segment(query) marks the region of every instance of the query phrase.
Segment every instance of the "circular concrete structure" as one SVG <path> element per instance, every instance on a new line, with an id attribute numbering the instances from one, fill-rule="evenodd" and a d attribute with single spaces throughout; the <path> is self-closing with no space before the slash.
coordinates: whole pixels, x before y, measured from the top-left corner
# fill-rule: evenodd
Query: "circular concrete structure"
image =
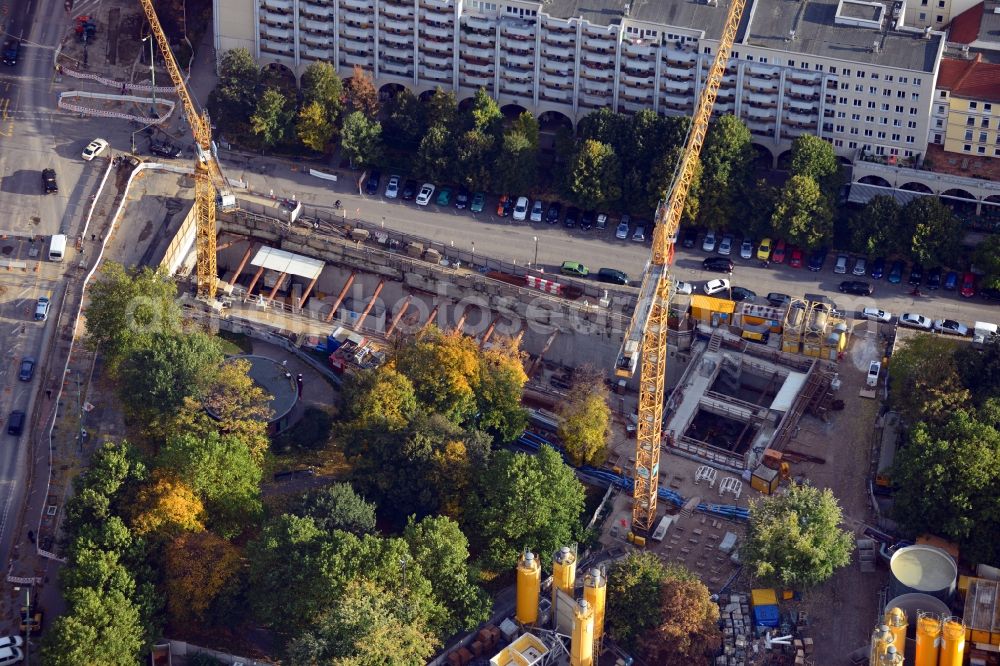
<path id="1" fill-rule="evenodd" d="M 298 398 L 297 380 L 281 362 L 267 357 L 256 355 L 239 355 L 228 358 L 226 362 L 237 360 L 244 360 L 250 363 L 248 374 L 254 382 L 259 387 L 272 397 L 269 406 L 272 412 L 269 423 L 279 422 L 287 416 L 297 402 Z"/>
<path id="2" fill-rule="evenodd" d="M 942 550 L 928 545 L 914 545 L 896 551 L 890 561 L 890 595 L 894 597 L 909 593 L 921 593 L 930 595 L 947 603 L 954 594 L 958 575 L 957 566 L 952 557 Z"/>
<path id="3" fill-rule="evenodd" d="M 907 638 L 915 638 L 917 618 L 917 613 L 921 611 L 934 613 L 944 616 L 952 615 L 948 605 L 936 597 L 921 593 L 907 593 L 891 599 L 886 605 L 885 612 L 894 607 L 900 608 L 905 614 L 907 618 Z"/>

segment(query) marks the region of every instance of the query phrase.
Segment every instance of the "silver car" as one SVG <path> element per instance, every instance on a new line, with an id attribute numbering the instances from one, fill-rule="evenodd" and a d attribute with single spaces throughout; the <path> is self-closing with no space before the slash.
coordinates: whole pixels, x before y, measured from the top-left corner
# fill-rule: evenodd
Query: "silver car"
<path id="1" fill-rule="evenodd" d="M 399 196 L 399 192 L 401 180 L 401 177 L 397 175 L 392 175 L 388 180 L 385 190 L 384 195 L 387 198 L 394 199 Z"/>
<path id="2" fill-rule="evenodd" d="M 923 330 L 931 330 L 932 326 L 932 320 L 925 316 L 914 313 L 903 313 L 898 320 L 900 325 Z"/>
<path id="3" fill-rule="evenodd" d="M 856 261 L 854 267 L 852 271 L 853 275 L 858 276 L 862 276 L 866 275 L 867 271 L 867 259 L 863 257 L 859 257 Z"/>
<path id="4" fill-rule="evenodd" d="M 728 256 L 731 254 L 733 241 L 733 235 L 724 235 L 718 247 L 718 254 L 724 256 Z"/>
<path id="5" fill-rule="evenodd" d="M 848 255 L 838 255 L 833 271 L 836 274 L 847 274 L 847 266 L 849 258 Z"/>
<path id="6" fill-rule="evenodd" d="M 533 204 L 530 215 L 530 222 L 541 222 L 543 215 L 543 200 L 536 200 Z"/>

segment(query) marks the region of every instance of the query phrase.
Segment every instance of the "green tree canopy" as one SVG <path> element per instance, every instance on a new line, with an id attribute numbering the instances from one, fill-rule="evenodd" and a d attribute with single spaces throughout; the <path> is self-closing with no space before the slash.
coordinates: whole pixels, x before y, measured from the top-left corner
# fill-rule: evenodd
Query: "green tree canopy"
<path id="1" fill-rule="evenodd" d="M 376 428 L 388 430 L 398 430 L 406 426 L 417 410 L 418 404 L 413 384 L 407 376 L 390 366 L 383 366 L 374 370 L 352 374 L 344 383 L 343 395 L 344 416 L 357 428 Z"/>
<path id="2" fill-rule="evenodd" d="M 195 331 L 183 334 L 175 332 L 154 332 L 144 346 L 130 350 L 121 366 L 118 387 L 123 404 L 132 415 L 145 422 L 171 416 L 182 406 L 185 397 L 199 397 L 206 386 L 211 383 L 223 358 L 219 338 Z"/>
<path id="3" fill-rule="evenodd" d="M 891 403 L 907 423 L 914 425 L 921 421 L 940 423 L 956 410 L 970 403 L 970 393 L 963 385 L 955 356 L 957 342 L 940 336 L 922 335 L 908 339 L 905 345 L 895 351 L 890 361 Z"/>
<path id="4" fill-rule="evenodd" d="M 613 562 L 608 570 L 606 623 L 610 634 L 616 642 L 628 648 L 634 648 L 639 636 L 655 626 L 660 616 L 660 589 L 668 574 L 668 568 L 655 553 L 648 551 L 635 551 Z M 685 570 L 675 566 L 669 570 L 674 576 L 682 576 Z"/>
<path id="5" fill-rule="evenodd" d="M 285 94 L 276 88 L 270 87 L 264 90 L 257 100 L 255 109 L 250 118 L 250 129 L 264 148 L 270 148 L 282 142 L 286 137 L 291 127 L 294 114 L 294 110 Z"/>
<path id="6" fill-rule="evenodd" d="M 339 117 L 343 111 L 345 92 L 343 82 L 332 64 L 325 61 L 312 61 L 303 73 L 301 87 L 304 107 L 314 104 L 320 108 L 326 121 L 332 125 Z"/>
<path id="7" fill-rule="evenodd" d="M 412 382 L 417 399 L 430 410 L 442 414 L 459 425 L 473 417 L 476 407 L 475 387 L 479 372 L 479 352 L 475 341 L 456 332 L 446 333 L 432 327 L 411 343 L 397 350 L 394 362 L 397 369 Z"/>
<path id="8" fill-rule="evenodd" d="M 447 614 L 443 621 L 443 635 L 448 636 L 463 630 L 470 630 L 489 619 L 493 602 L 481 587 L 472 582 L 467 539 L 456 522 L 445 516 L 428 516 L 417 522 L 411 516 L 403 535 L 415 562 L 430 582 L 434 597 L 440 607 L 446 609 Z"/>
<path id="9" fill-rule="evenodd" d="M 1000 404 L 995 400 L 977 411 L 966 408 L 956 408 L 940 426 L 921 422 L 911 429 L 908 442 L 896 455 L 892 478 L 897 490 L 894 497 L 894 515 L 904 529 L 912 535 L 930 531 L 959 542 L 964 560 L 1000 565 L 1000 546 L 994 537 L 1000 527 L 1000 429 Z"/>
<path id="10" fill-rule="evenodd" d="M 962 236 L 962 223 L 937 197 L 917 197 L 904 206 L 901 217 L 913 231 L 910 253 L 913 259 L 927 265 L 953 265 L 958 260 Z"/>
<path id="11" fill-rule="evenodd" d="M 302 496 L 294 512 L 298 515 L 312 518 L 318 528 L 325 531 L 342 530 L 358 535 L 374 533 L 376 528 L 375 505 L 366 501 L 354 491 L 353 487 L 347 483 L 335 483 L 329 486 L 311 491 Z"/>
<path id="12" fill-rule="evenodd" d="M 493 178 L 492 168 L 497 150 L 495 137 L 486 130 L 474 128 L 462 134 L 457 145 L 455 171 L 461 184 L 472 190 L 483 190 L 489 187 Z"/>
<path id="13" fill-rule="evenodd" d="M 224 53 L 218 63 L 219 79 L 216 87 L 209 96 L 208 107 L 214 122 L 226 132 L 232 132 L 235 137 L 248 130 L 251 116 L 255 110 L 257 89 L 261 79 L 260 70 L 248 49 L 238 48 Z"/>
<path id="14" fill-rule="evenodd" d="M 710 126 L 701 156 L 702 171 L 701 182 L 702 190 L 697 226 L 713 229 L 725 229 L 738 219 L 743 207 L 745 195 L 751 184 L 753 155 L 750 131 L 742 120 L 728 113 L 715 120 Z"/>
<path id="15" fill-rule="evenodd" d="M 176 333 L 181 330 L 181 311 L 175 300 L 177 296 L 176 286 L 164 270 L 155 271 L 147 267 L 140 269 L 127 269 L 120 264 L 108 261 L 101 270 L 100 277 L 88 290 L 89 300 L 85 310 L 88 344 L 103 353 L 111 371 L 116 370 L 120 362 L 133 350 L 149 348 L 155 335 Z"/>
<path id="16" fill-rule="evenodd" d="M 772 217 L 772 226 L 778 234 L 787 238 L 795 244 L 807 247 L 816 247 L 828 241 L 832 235 L 832 215 L 829 202 L 822 192 L 816 180 L 809 176 L 795 175 L 790 178 L 783 187 L 776 203 Z"/>
<path id="17" fill-rule="evenodd" d="M 243 439 L 236 435 L 209 433 L 203 436 L 184 432 L 169 436 L 157 458 L 157 466 L 170 471 L 202 497 L 206 507 L 210 526 L 222 536 L 235 536 L 247 526 L 248 520 L 261 513 L 260 490 L 262 471 L 259 461 Z"/>
<path id="18" fill-rule="evenodd" d="M 615 201 L 621 196 L 621 165 L 619 159 L 611 145 L 592 140 L 585 140 L 581 145 L 570 168 L 569 185 L 570 192 L 578 204 L 587 209 L 595 208 L 600 205 Z"/>
<path id="19" fill-rule="evenodd" d="M 326 112 L 320 103 L 314 101 L 305 103 L 297 114 L 295 124 L 295 133 L 302 145 L 311 150 L 318 152 L 322 152 L 326 150 L 336 131 L 335 125 L 330 121 Z"/>
<path id="20" fill-rule="evenodd" d="M 792 146 L 791 173 L 794 176 L 803 176 L 811 178 L 817 182 L 831 206 L 836 200 L 837 192 L 841 185 L 842 179 L 840 164 L 831 142 L 808 133 L 800 135 L 794 139 Z"/>
<path id="21" fill-rule="evenodd" d="M 421 140 L 415 159 L 415 170 L 434 182 L 449 181 L 452 171 L 452 164 L 455 151 L 455 139 L 451 129 L 447 125 L 435 123 L 430 126 Z"/>
<path id="22" fill-rule="evenodd" d="M 371 119 L 361 111 L 354 111 L 345 117 L 341 132 L 341 148 L 352 164 L 357 167 L 375 165 L 381 161 L 383 152 L 382 131 L 381 124 L 376 120 Z"/>
<path id="23" fill-rule="evenodd" d="M 560 404 L 559 413 L 561 420 L 557 433 L 573 466 L 585 465 L 598 466 L 603 464 L 607 456 L 606 446 L 610 435 L 611 410 L 608 404 L 608 393 L 606 388 L 597 376 L 586 382 L 578 382 L 572 389 L 568 398 Z"/>
<path id="24" fill-rule="evenodd" d="M 905 235 L 900 228 L 901 222 L 900 218 L 901 208 L 893 196 L 882 195 L 872 198 L 863 209 L 855 213 L 850 219 L 852 246 L 855 251 L 870 255 L 887 253 L 887 247 L 895 251 L 908 252 L 911 237 L 900 237 Z"/>
<path id="25" fill-rule="evenodd" d="M 478 492 L 470 498 L 469 514 L 465 531 L 479 547 L 483 564 L 493 570 L 510 569 L 516 565 L 518 555 L 525 547 L 540 553 L 550 553 L 574 541 L 581 531 L 580 520 L 584 505 L 584 490 L 573 471 L 551 447 L 543 446 L 536 455 L 499 451 L 482 471 Z"/>
<path id="26" fill-rule="evenodd" d="M 987 288 L 1000 289 L 1000 235 L 992 234 L 980 243 L 975 250 L 974 259 L 975 265 L 983 271 L 985 275 L 980 284 L 980 289 Z"/>
<path id="27" fill-rule="evenodd" d="M 482 86 L 475 93 L 469 113 L 472 129 L 477 130 L 493 141 L 498 140 L 502 132 L 503 115 L 499 105 Z"/>
<path id="28" fill-rule="evenodd" d="M 403 89 L 395 95 L 387 105 L 383 127 L 383 134 L 388 144 L 397 146 L 409 152 L 415 152 L 419 146 L 424 133 L 427 129 L 424 118 L 425 110 L 423 106 L 415 95 L 407 89 Z"/>
<path id="29" fill-rule="evenodd" d="M 710 591 L 702 582 L 690 575 L 676 577 L 668 575 L 659 589 L 659 622 L 641 635 L 638 642 L 640 653 L 647 663 L 665 666 L 707 666 L 715 661 L 710 659 L 721 645 L 721 633 L 718 627 L 719 615 L 719 606 L 712 600 Z"/>
<path id="30" fill-rule="evenodd" d="M 497 189 L 503 192 L 514 192 L 518 193 L 529 192 L 537 183 L 538 155 L 537 148 L 532 145 L 530 138 L 523 133 L 512 128 L 504 134 L 501 148 L 493 169 L 493 181 Z"/>
<path id="31" fill-rule="evenodd" d="M 785 494 L 768 496 L 751 503 L 747 535 L 741 554 L 752 575 L 765 582 L 792 587 L 806 587 L 815 585 L 829 579 L 836 569 L 848 565 L 853 547 L 852 535 L 839 527 L 842 517 L 840 506 L 831 491 L 792 483 Z"/>
<path id="32" fill-rule="evenodd" d="M 955 360 L 963 385 L 969 390 L 971 399 L 978 405 L 984 404 L 987 400 L 1000 397 L 1000 339 L 995 338 L 979 347 L 971 345 L 960 345 L 956 350 Z"/>
<path id="33" fill-rule="evenodd" d="M 137 662 L 144 640 L 138 609 L 127 596 L 116 590 L 102 592 L 89 586 L 70 589 L 66 593 L 68 612 L 57 617 L 44 636 L 42 650 L 43 662 L 55 666 L 77 666 L 81 664 L 104 664 L 110 666 L 132 666 Z"/>

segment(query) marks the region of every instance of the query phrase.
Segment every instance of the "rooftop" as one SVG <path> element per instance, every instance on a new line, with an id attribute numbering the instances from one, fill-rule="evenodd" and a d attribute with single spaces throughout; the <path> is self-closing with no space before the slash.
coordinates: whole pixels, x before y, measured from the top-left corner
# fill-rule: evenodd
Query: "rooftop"
<path id="1" fill-rule="evenodd" d="M 735 49 L 742 43 L 768 48 L 891 67 L 932 72 L 942 36 L 935 33 L 926 40 L 922 34 L 876 29 L 878 18 L 885 17 L 882 23 L 891 20 L 891 2 L 864 2 L 856 0 L 750 0 L 744 12 Z M 581 17 L 597 25 L 620 25 L 625 15 L 625 6 L 629 7 L 628 18 L 655 24 L 702 31 L 707 39 L 718 40 L 724 26 L 727 8 L 726 0 L 710 5 L 700 0 L 554 0 L 544 5 L 544 11 L 551 16 L 562 18 Z M 852 18 L 865 25 L 847 25 Z M 842 6 L 838 25 L 838 8 Z"/>
<path id="2" fill-rule="evenodd" d="M 970 44 L 977 39 L 984 12 L 984 3 L 980 2 L 960 14 L 951 21 L 949 32 L 949 42 L 961 44 Z"/>
<path id="3" fill-rule="evenodd" d="M 952 96 L 975 100 L 982 100 L 992 102 L 1000 102 L 1000 64 L 984 62 L 978 53 L 973 60 L 963 60 L 951 58 L 942 58 L 937 81 L 937 88 L 949 91 Z"/>

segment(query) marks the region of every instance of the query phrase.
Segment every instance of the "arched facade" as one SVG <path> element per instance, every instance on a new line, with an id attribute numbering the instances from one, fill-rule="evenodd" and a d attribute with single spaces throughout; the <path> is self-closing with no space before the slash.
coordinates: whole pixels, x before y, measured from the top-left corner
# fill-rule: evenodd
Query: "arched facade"
<path id="1" fill-rule="evenodd" d="M 881 187 L 891 188 L 892 187 L 891 183 L 884 178 L 878 176 L 870 175 L 864 177 L 857 181 L 862 184 L 866 184 L 875 185 Z"/>
<path id="2" fill-rule="evenodd" d="M 930 187 L 923 183 L 913 181 L 902 184 L 899 189 L 927 194 L 933 194 L 933 191 Z"/>
<path id="3" fill-rule="evenodd" d="M 778 155 L 776 162 L 776 168 L 783 170 L 790 170 L 792 161 L 792 150 L 786 150 Z"/>

